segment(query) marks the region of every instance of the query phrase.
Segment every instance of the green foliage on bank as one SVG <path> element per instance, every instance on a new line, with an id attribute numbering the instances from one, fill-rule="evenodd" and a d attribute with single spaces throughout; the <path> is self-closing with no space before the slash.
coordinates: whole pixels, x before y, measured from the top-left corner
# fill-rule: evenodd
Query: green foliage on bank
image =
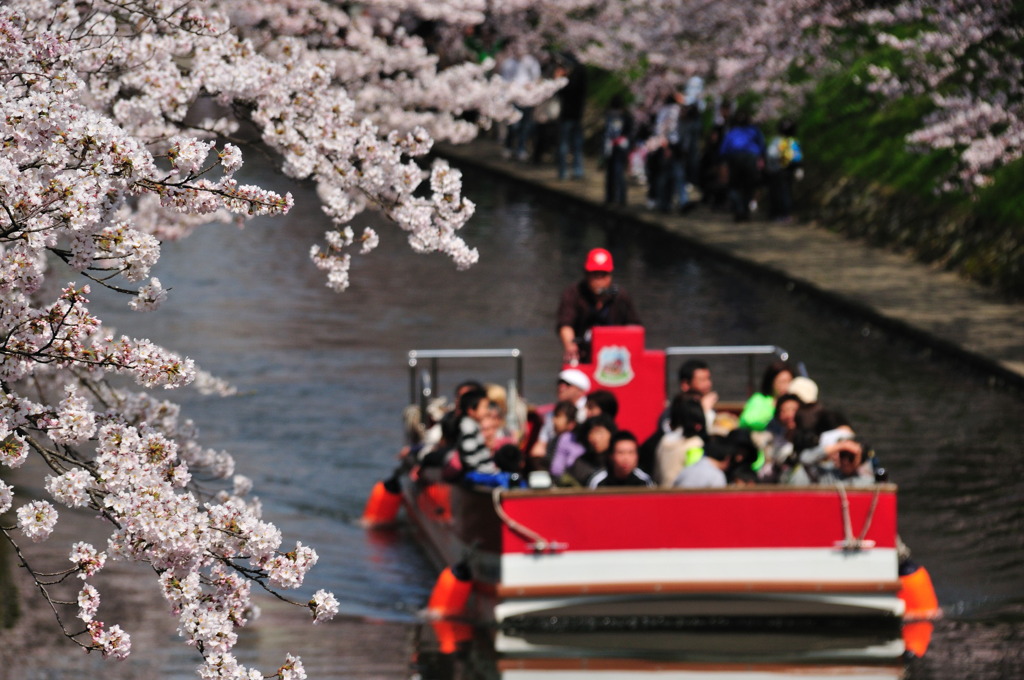
<path id="1" fill-rule="evenodd" d="M 909 149 L 905 137 L 920 126 L 920 121 L 932 108 L 926 97 L 908 98 L 892 101 L 866 90 L 863 83 L 868 81 L 865 59 L 847 71 L 827 77 L 819 83 L 809 97 L 800 117 L 799 135 L 808 154 L 822 169 L 885 185 L 895 190 L 907 192 L 917 197 L 943 201 L 950 206 L 966 203 L 967 197 L 962 194 L 938 194 L 937 190 L 943 180 L 955 168 L 955 158 L 947 151 L 922 152 Z"/>
<path id="2" fill-rule="evenodd" d="M 1015 297 L 1024 297 L 1024 201 L 1019 200 L 1020 187 L 1024 185 L 1024 161 L 1019 160 L 995 172 L 992 185 L 970 191 L 940 191 L 956 168 L 956 159 L 951 151 L 913 149 L 906 143 L 906 136 L 918 128 L 933 106 L 928 95 L 891 100 L 866 90 L 868 63 L 881 64 L 897 69 L 890 54 L 880 52 L 864 56 L 848 67 L 819 81 L 798 117 L 806 161 L 816 173 L 834 181 L 851 180 L 856 187 L 901 216 L 899 225 L 859 226 L 855 235 L 868 237 L 873 242 L 912 249 L 925 261 L 938 261 L 964 275 Z M 918 220 L 909 213 L 916 209 Z"/>

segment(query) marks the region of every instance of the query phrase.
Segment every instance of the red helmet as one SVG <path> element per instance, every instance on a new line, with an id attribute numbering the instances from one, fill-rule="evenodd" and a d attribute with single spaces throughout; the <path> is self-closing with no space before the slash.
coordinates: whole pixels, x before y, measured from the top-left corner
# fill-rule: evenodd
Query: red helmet
<path id="1" fill-rule="evenodd" d="M 588 272 L 609 272 L 613 271 L 613 260 L 609 251 L 602 248 L 594 248 L 588 254 L 584 269 Z"/>

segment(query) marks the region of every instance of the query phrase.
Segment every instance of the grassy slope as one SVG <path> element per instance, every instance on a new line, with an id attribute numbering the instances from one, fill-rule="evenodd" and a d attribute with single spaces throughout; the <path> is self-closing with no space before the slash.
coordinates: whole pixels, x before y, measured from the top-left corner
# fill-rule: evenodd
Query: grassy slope
<path id="1" fill-rule="evenodd" d="M 875 242 L 911 249 L 926 261 L 939 261 L 967 276 L 1013 297 L 1024 297 L 1024 203 L 1018 196 L 1024 182 L 1024 160 L 1018 160 L 995 173 L 995 183 L 970 195 L 964 193 L 938 194 L 935 189 L 954 167 L 954 159 L 949 152 L 918 153 L 908 148 L 904 140 L 932 108 L 927 96 L 889 101 L 865 91 L 867 63 L 885 63 L 889 55 L 876 53 L 866 56 L 842 72 L 819 81 L 800 116 L 800 134 L 808 161 L 817 172 L 834 182 L 841 178 L 851 180 L 857 191 L 866 192 L 883 205 L 906 217 L 901 228 L 877 225 L 861 225 L 858 235 L 866 236 Z M 907 214 L 916 211 L 918 220 Z"/>

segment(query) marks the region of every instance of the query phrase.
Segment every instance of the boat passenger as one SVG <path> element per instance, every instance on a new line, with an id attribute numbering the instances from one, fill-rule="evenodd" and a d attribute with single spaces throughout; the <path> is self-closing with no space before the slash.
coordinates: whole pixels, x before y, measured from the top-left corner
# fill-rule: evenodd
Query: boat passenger
<path id="1" fill-rule="evenodd" d="M 816 383 L 806 376 L 795 376 L 791 382 L 787 391 L 788 393 L 799 397 L 802 403 L 811 404 L 818 402 L 819 389 Z"/>
<path id="2" fill-rule="evenodd" d="M 870 456 L 871 449 L 863 441 L 858 439 L 852 429 L 846 426 L 822 432 L 818 446 L 804 451 L 800 454 L 801 467 L 806 474 L 794 476 L 790 483 L 799 484 L 807 483 L 830 484 L 839 483 L 852 486 L 861 486 L 873 484 L 876 480 Z"/>
<path id="3" fill-rule="evenodd" d="M 784 483 L 803 485 L 817 482 L 815 463 L 825 455 L 824 448 L 837 440 L 834 434 L 828 435 L 834 439 L 821 439 L 825 432 L 843 432 L 854 437 L 854 430 L 842 412 L 833 408 L 826 408 L 821 402 L 811 404 L 803 404 L 797 410 L 795 418 L 796 427 L 793 437 L 793 467 L 781 478 Z"/>
<path id="4" fill-rule="evenodd" d="M 794 455 L 794 438 L 797 426 L 796 415 L 803 402 L 800 397 L 792 393 L 787 393 L 779 398 L 776 404 L 775 416 L 769 423 L 766 429 L 771 438 L 764 447 L 764 464 L 756 473 L 761 482 L 776 482 L 795 464 Z"/>
<path id="5" fill-rule="evenodd" d="M 704 410 L 704 421 L 708 427 L 715 422 L 716 416 L 714 408 L 718 401 L 718 395 L 713 388 L 712 374 L 709 364 L 701 359 L 689 359 L 682 364 L 678 370 L 679 394 L 688 394 L 697 396 Z M 659 419 L 660 430 L 666 433 L 672 431 L 670 420 L 671 404 L 668 404 Z"/>
<path id="6" fill-rule="evenodd" d="M 505 426 L 505 420 L 500 411 L 491 401 L 491 404 L 480 423 L 480 428 L 487 448 L 492 452 L 496 451 L 505 444 L 514 444 L 514 438 Z"/>
<path id="7" fill-rule="evenodd" d="M 491 403 L 493 409 L 497 411 L 503 421 L 507 413 L 508 405 L 507 390 L 502 386 L 495 383 L 487 383 L 484 387 L 488 398 Z"/>
<path id="8" fill-rule="evenodd" d="M 729 483 L 735 483 L 739 480 L 749 483 L 757 483 L 757 473 L 764 463 L 763 455 L 753 440 L 749 430 L 737 428 L 730 431 L 725 437 L 730 449 L 730 464 L 726 471 L 726 476 Z"/>
<path id="9" fill-rule="evenodd" d="M 445 478 L 449 481 L 457 481 L 462 475 L 471 470 L 496 471 L 497 469 L 493 462 L 493 453 L 486 445 L 480 424 L 488 417 L 491 404 L 484 389 L 467 391 L 460 397 L 459 408 L 463 415 L 459 419 L 455 448 L 446 460 Z"/>
<path id="10" fill-rule="evenodd" d="M 506 389 L 500 385 L 494 384 L 487 384 L 485 388 L 491 405 L 490 409 L 481 423 L 481 427 L 487 447 L 492 451 L 496 451 L 503 445 L 516 443 L 516 434 L 509 428 L 507 415 L 508 411 L 508 402 Z"/>
<path id="11" fill-rule="evenodd" d="M 563 369 L 559 374 L 556 387 L 557 393 L 556 402 L 569 401 L 575 404 L 577 408 L 576 422 L 582 422 L 586 417 L 585 407 L 587 394 L 590 390 L 591 384 L 589 377 L 582 371 L 576 368 Z M 553 441 L 556 437 L 552 423 L 553 413 L 548 412 L 531 451 L 531 456 L 535 459 L 547 457 L 548 449 L 548 443 Z"/>
<path id="12" fill-rule="evenodd" d="M 587 395 L 585 411 L 586 417 L 592 417 L 603 413 L 609 415 L 613 420 L 617 418 L 619 407 L 618 401 L 614 393 L 608 390 L 597 390 Z"/>
<path id="13" fill-rule="evenodd" d="M 739 427 L 755 431 L 764 431 L 774 414 L 776 400 L 788 391 L 789 386 L 796 373 L 788 362 L 781 360 L 776 360 L 769 365 L 763 374 L 759 391 L 754 393 L 745 404 L 740 416 Z"/>
<path id="14" fill-rule="evenodd" d="M 654 480 L 660 487 L 671 487 L 679 473 L 683 468 L 699 459 L 703 452 L 706 429 L 705 414 L 697 393 L 681 393 L 674 397 L 670 406 L 670 422 L 672 430 L 661 437 L 655 452 Z"/>
<path id="15" fill-rule="evenodd" d="M 523 473 L 525 459 L 523 451 L 517 446 L 513 444 L 505 444 L 496 451 L 493 458 L 495 464 L 493 471 L 471 470 L 464 475 L 462 481 L 466 484 L 490 487 L 518 488 L 527 486 L 526 477 Z"/>
<path id="16" fill-rule="evenodd" d="M 636 437 L 630 431 L 620 430 L 613 435 L 610 440 L 610 453 L 608 459 L 607 466 L 593 474 L 588 482 L 588 487 L 592 489 L 604 487 L 623 486 L 635 486 L 654 487 L 654 481 L 638 467 L 639 457 L 639 445 Z"/>
<path id="17" fill-rule="evenodd" d="M 421 447 L 411 449 L 415 456 L 415 462 L 424 468 L 440 469 L 444 464 L 448 454 L 455 447 L 458 437 L 458 424 L 462 416 L 459 406 L 462 395 L 470 391 L 483 390 L 482 384 L 474 380 L 466 380 L 461 382 L 456 386 L 455 393 L 454 406 L 439 414 L 440 405 L 434 401 L 433 406 L 432 426 L 426 430 Z"/>
<path id="18" fill-rule="evenodd" d="M 604 414 L 588 419 L 576 429 L 575 439 L 584 446 L 584 452 L 576 458 L 556 481 L 562 486 L 585 486 L 590 478 L 596 471 L 605 467 L 606 458 L 609 452 L 612 437 L 618 430 L 616 423 L 608 416 Z"/>
<path id="19" fill-rule="evenodd" d="M 673 487 L 688 488 L 718 488 L 727 486 L 727 478 L 725 472 L 731 462 L 730 447 L 723 437 L 711 436 L 705 445 L 703 454 L 699 460 L 682 470 L 673 482 Z"/>
<path id="20" fill-rule="evenodd" d="M 556 316 L 557 332 L 562 343 L 564 362 L 574 365 L 579 362 L 590 363 L 591 328 L 597 326 L 639 325 L 641 321 L 628 294 L 612 282 L 613 260 L 610 252 L 602 248 L 595 248 L 588 253 L 584 268 L 585 275 L 584 279 L 566 288 L 561 296 Z"/>
<path id="21" fill-rule="evenodd" d="M 584 445 L 577 441 L 574 435 L 574 431 L 578 425 L 576 421 L 576 407 L 571 401 L 563 401 L 556 404 L 552 414 L 553 426 L 557 437 L 549 443 L 550 455 L 547 459 L 547 468 L 553 479 L 560 477 L 577 458 L 584 453 Z"/>

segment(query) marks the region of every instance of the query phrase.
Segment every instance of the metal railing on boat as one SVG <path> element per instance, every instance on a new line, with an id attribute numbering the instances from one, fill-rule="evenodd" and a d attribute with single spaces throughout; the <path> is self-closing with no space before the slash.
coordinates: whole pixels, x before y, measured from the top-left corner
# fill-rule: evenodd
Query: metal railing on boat
<path id="1" fill-rule="evenodd" d="M 789 352 L 782 348 L 774 345 L 737 345 L 733 346 L 675 346 L 664 348 L 666 358 L 676 356 L 696 357 L 701 356 L 747 356 L 748 391 L 752 392 L 756 389 L 755 358 L 759 356 L 773 356 L 784 361 L 789 360 Z M 674 384 L 670 376 L 670 368 L 669 361 L 665 361 L 665 376 L 666 394 L 672 394 Z M 801 366 L 801 374 L 805 373 Z"/>
<path id="2" fill-rule="evenodd" d="M 515 384 L 520 390 L 523 383 L 523 359 L 521 351 L 517 348 L 506 348 L 504 349 L 444 349 L 410 350 L 408 354 L 408 363 L 410 370 L 410 403 L 424 403 L 434 395 L 433 390 L 438 381 L 439 362 L 443 359 L 513 359 L 515 364 Z M 424 385 L 418 389 L 417 368 L 422 360 L 428 363 L 429 369 L 423 380 Z"/>
<path id="3" fill-rule="evenodd" d="M 496 349 L 418 349 L 408 351 L 408 364 L 410 368 L 410 403 L 424 403 L 434 395 L 434 387 L 438 382 L 439 361 L 443 359 L 513 359 L 515 363 L 515 384 L 521 391 L 523 384 L 523 356 L 519 348 L 500 348 Z M 747 356 L 748 392 L 756 389 L 755 358 L 761 356 L 773 356 L 782 360 L 789 360 L 789 351 L 774 345 L 725 345 L 721 346 L 672 346 L 664 349 L 666 357 L 731 356 Z M 670 377 L 670 363 L 665 361 L 665 377 L 666 393 L 672 393 L 673 383 Z M 417 369 L 421 361 L 428 362 L 428 371 L 421 380 L 423 386 L 418 386 Z M 807 373 L 801 367 L 800 374 Z"/>

